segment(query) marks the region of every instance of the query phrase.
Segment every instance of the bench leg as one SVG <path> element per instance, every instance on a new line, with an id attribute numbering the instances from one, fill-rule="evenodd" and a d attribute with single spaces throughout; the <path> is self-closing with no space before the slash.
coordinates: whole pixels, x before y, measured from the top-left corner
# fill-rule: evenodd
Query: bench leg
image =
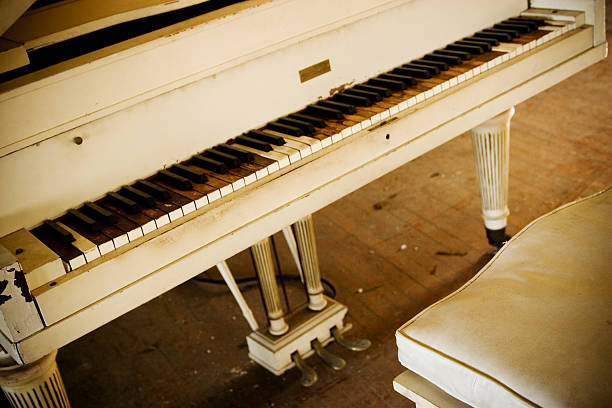
<path id="1" fill-rule="evenodd" d="M 37 408 L 47 407 L 70 408 L 70 404 L 68 400 L 65 388 L 56 363 L 57 350 L 36 361 L 25 365 L 17 365 L 13 363 L 8 365 L 0 367 L 0 385 L 7 399 L 13 408 Z"/>
<path id="2" fill-rule="evenodd" d="M 323 295 L 324 289 L 322 284 L 317 253 L 312 215 L 308 215 L 293 224 L 293 230 L 296 238 L 298 250 L 303 272 L 306 289 L 309 301 L 308 308 L 314 311 L 319 311 L 325 308 L 327 302 Z"/>
<path id="3" fill-rule="evenodd" d="M 482 214 L 489 243 L 499 249 L 507 239 L 505 228 L 509 211 L 507 206 L 508 194 L 509 156 L 510 121 L 515 111 L 514 106 L 512 108 L 490 119 L 471 130 L 472 135 L 474 156 L 482 204 Z"/>
<path id="4" fill-rule="evenodd" d="M 285 320 L 276 278 L 276 269 L 271 246 L 270 238 L 268 237 L 251 246 L 251 251 L 263 297 L 266 310 L 269 322 L 269 329 L 270 334 L 278 336 L 288 332 L 288 326 Z"/>

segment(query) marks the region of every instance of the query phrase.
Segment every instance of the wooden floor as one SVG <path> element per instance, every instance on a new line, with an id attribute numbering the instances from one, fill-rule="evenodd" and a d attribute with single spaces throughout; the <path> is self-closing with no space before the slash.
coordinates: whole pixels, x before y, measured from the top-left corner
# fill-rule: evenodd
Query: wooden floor
<path id="1" fill-rule="evenodd" d="M 58 359 L 73 407 L 392 407 L 409 406 L 409 402 L 392 390 L 392 379 L 403 370 L 397 361 L 394 330 L 421 310 L 466 282 L 489 258 L 480 212 L 470 138 L 466 133 L 314 214 L 322 272 L 337 288 L 337 299 L 349 307 L 348 321 L 353 324 L 352 334 L 373 340 L 370 350 L 355 354 L 332 343 L 329 349 L 347 359 L 347 368 L 336 373 L 311 357 L 310 361 L 319 373 L 319 383 L 308 389 L 301 387 L 295 369 L 277 378 L 248 359 L 245 338 L 250 330 L 225 286 L 189 281 L 60 350 Z M 512 123 L 509 233 L 515 233 L 533 219 L 568 201 L 596 192 L 612 182 L 612 66 L 610 58 L 516 107 L 516 115 Z M 253 276 L 249 255 L 241 252 L 229 262 L 237 278 Z M 242 285 L 248 302 L 260 311 L 261 300 L 256 286 Z M 292 307 L 305 299 L 302 290 L 293 282 L 286 283 Z M 281 239 L 277 240 L 285 274 L 296 274 Z M 456 255 L 440 255 L 440 251 Z"/>

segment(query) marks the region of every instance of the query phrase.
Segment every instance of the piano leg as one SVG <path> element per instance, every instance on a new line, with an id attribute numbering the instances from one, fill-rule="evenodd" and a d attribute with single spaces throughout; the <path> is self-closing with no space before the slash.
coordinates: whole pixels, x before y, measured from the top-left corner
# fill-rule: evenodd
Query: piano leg
<path id="1" fill-rule="evenodd" d="M 271 246 L 270 238 L 268 237 L 255 244 L 251 247 L 251 251 L 262 293 L 269 321 L 269 329 L 270 334 L 277 336 L 281 335 L 287 332 L 289 328 L 285 320 L 277 283 L 276 278 L 276 269 Z"/>
<path id="2" fill-rule="evenodd" d="M 65 388 L 56 363 L 56 350 L 37 361 L 26 365 L 17 365 L 6 353 L 2 353 L 4 358 L 0 358 L 0 364 L 9 359 L 11 361 L 5 365 L 0 366 L 0 385 L 8 401 L 13 408 L 63 407 L 70 408 Z"/>
<path id="3" fill-rule="evenodd" d="M 303 271 L 305 284 L 309 300 L 308 307 L 310 310 L 319 311 L 325 308 L 327 302 L 323 295 L 324 289 L 321 280 L 314 231 L 314 227 L 311 214 L 293 223 L 293 230 L 296 238 L 299 255 Z"/>
<path id="4" fill-rule="evenodd" d="M 471 130 L 476 168 L 482 204 L 482 214 L 489 243 L 495 247 L 500 248 L 507 239 L 505 228 L 509 211 L 507 206 L 508 194 L 509 156 L 510 121 L 515 111 L 514 106 L 508 110 L 486 121 Z"/>

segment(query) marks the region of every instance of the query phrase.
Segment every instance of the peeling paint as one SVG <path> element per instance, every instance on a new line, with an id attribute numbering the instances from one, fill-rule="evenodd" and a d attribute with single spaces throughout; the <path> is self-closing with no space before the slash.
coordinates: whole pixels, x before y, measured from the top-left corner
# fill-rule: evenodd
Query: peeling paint
<path id="1" fill-rule="evenodd" d="M 337 87 L 330 89 L 329 94 L 331 96 L 339 92 L 341 92 L 354 83 L 354 81 L 349 81 Z"/>

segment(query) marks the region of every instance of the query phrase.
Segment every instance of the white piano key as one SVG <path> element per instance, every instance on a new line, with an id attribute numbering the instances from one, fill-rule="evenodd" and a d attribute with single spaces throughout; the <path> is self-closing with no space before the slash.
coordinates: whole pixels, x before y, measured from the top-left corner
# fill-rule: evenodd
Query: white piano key
<path id="1" fill-rule="evenodd" d="M 444 91 L 445 91 L 449 89 L 450 87 L 450 80 L 448 80 L 446 81 L 441 84 L 443 92 Z"/>
<path id="2" fill-rule="evenodd" d="M 461 73 L 463 74 L 460 74 L 457 78 L 458 83 L 464 82 L 466 78 L 465 73 Z"/>
<path id="3" fill-rule="evenodd" d="M 412 97 L 410 98 L 406 101 L 408 106 L 409 107 L 414 106 L 416 103 L 416 97 Z"/>
<path id="4" fill-rule="evenodd" d="M 377 113 L 377 114 L 372 115 L 370 118 L 371 124 L 373 125 L 381 120 L 380 114 Z"/>
<path id="5" fill-rule="evenodd" d="M 477 75 L 481 73 L 481 71 L 480 66 L 478 66 L 473 69 L 474 75 Z"/>
<path id="6" fill-rule="evenodd" d="M 408 108 L 408 103 L 407 101 L 403 101 L 398 105 L 399 111 L 402 111 Z"/>
<path id="7" fill-rule="evenodd" d="M 346 138 L 352 135 L 352 131 L 351 127 L 347 127 L 341 131 L 341 134 L 342 138 Z"/>
<path id="8" fill-rule="evenodd" d="M 253 183 L 258 180 L 257 179 L 256 173 L 253 173 L 243 178 L 245 186 Z"/>
<path id="9" fill-rule="evenodd" d="M 479 65 L 480 71 L 482 73 L 484 72 L 487 71 L 488 67 L 486 63 Z"/>
<path id="10" fill-rule="evenodd" d="M 415 96 L 417 104 L 418 103 L 423 102 L 425 99 L 425 95 L 424 93 L 420 93 Z"/>
<path id="11" fill-rule="evenodd" d="M 332 145 L 332 139 L 331 137 L 327 137 L 323 139 L 322 138 L 321 143 L 323 148 L 325 148 L 331 145 Z"/>
<path id="12" fill-rule="evenodd" d="M 123 234 L 117 237 L 112 240 L 115 247 L 115 249 L 117 249 L 126 244 L 130 241 L 129 240 L 126 234 Z M 180 210 L 176 210 L 179 211 L 180 213 Z M 181 215 L 182 217 L 182 212 Z"/>
<path id="13" fill-rule="evenodd" d="M 145 235 L 155 230 L 156 228 L 156 224 L 154 220 L 152 220 L 141 226 L 142 230 Z"/>
<path id="14" fill-rule="evenodd" d="M 128 239 L 130 242 L 135 240 L 140 237 L 144 236 L 143 235 L 142 229 L 139 227 L 127 232 Z"/>
<path id="15" fill-rule="evenodd" d="M 86 264 L 86 260 L 84 256 L 82 255 L 81 255 L 76 258 L 69 260 L 68 263 L 69 267 L 71 271 L 76 269 Z"/>
<path id="16" fill-rule="evenodd" d="M 221 198 L 221 192 L 218 190 L 216 190 L 212 192 L 207 194 L 207 198 L 209 203 L 211 203 Z"/>
<path id="17" fill-rule="evenodd" d="M 257 179 L 259 180 L 267 176 L 268 176 L 268 169 L 266 168 L 262 168 L 264 169 L 257 170 L 255 174 L 256 174 Z M 210 199 L 209 197 L 209 201 L 210 203 Z"/>
<path id="18" fill-rule="evenodd" d="M 114 250 L 115 250 L 114 244 L 112 241 L 108 241 L 100 245 L 98 245 L 98 249 L 99 249 L 101 255 L 104 255 Z"/>
<path id="19" fill-rule="evenodd" d="M 332 138 L 332 143 L 336 143 L 342 140 L 342 134 L 340 133 L 336 133 L 338 134 L 334 134 L 331 138 Z"/>
<path id="20" fill-rule="evenodd" d="M 285 146 L 298 150 L 298 151 L 301 156 L 301 158 L 304 158 L 312 154 L 312 149 L 311 149 L 309 144 L 301 142 L 302 141 L 297 141 L 286 138 L 285 140 L 286 142 Z"/>
<path id="21" fill-rule="evenodd" d="M 394 106 L 389 109 L 390 115 L 394 115 L 398 113 L 399 113 L 399 109 L 398 105 L 396 105 Z"/>
<path id="22" fill-rule="evenodd" d="M 219 189 L 221 196 L 224 197 L 230 194 L 234 191 L 231 184 L 229 184 Z"/>
<path id="23" fill-rule="evenodd" d="M 282 145 L 284 146 L 272 146 L 272 147 L 274 151 L 279 153 L 284 154 L 288 157 L 290 164 L 294 163 L 302 159 L 299 150 L 291 148 L 286 145 Z"/>
<path id="24" fill-rule="evenodd" d="M 171 223 L 172 222 L 176 220 L 177 220 L 183 216 L 182 210 L 179 208 L 168 213 Z"/>
<path id="25" fill-rule="evenodd" d="M 352 126 L 351 129 L 351 133 L 354 134 L 362 130 L 362 126 L 361 123 L 357 123 L 357 124 Z"/>
<path id="26" fill-rule="evenodd" d="M 454 77 L 450 79 L 449 82 L 450 87 L 455 86 L 456 86 L 458 82 L 457 77 Z"/>
<path id="27" fill-rule="evenodd" d="M 157 228 L 161 228 L 164 225 L 168 224 L 170 221 L 168 214 L 165 214 L 159 217 L 154 220 L 157 227 Z"/>
<path id="28" fill-rule="evenodd" d="M 246 186 L 246 184 L 244 178 L 242 178 L 232 183 L 232 187 L 234 191 L 236 191 Z"/>
<path id="29" fill-rule="evenodd" d="M 369 128 L 371 125 L 371 120 L 369 119 L 365 119 L 360 123 L 362 131 L 363 130 Z"/>
<path id="30" fill-rule="evenodd" d="M 433 89 L 430 89 L 424 92 L 424 94 L 425 98 L 427 99 L 433 97 L 434 94 Z"/>
<path id="31" fill-rule="evenodd" d="M 208 205 L 208 199 L 206 195 L 204 195 L 204 196 L 194 201 L 194 202 L 196 209 L 198 209 Z M 143 227 L 143 233 L 147 234 L 146 233 L 144 230 L 144 225 Z"/>
<path id="32" fill-rule="evenodd" d="M 380 113 L 380 116 L 381 120 L 384 120 L 389 118 L 390 117 L 390 113 L 388 109 L 386 110 L 385 111 Z"/>
<path id="33" fill-rule="evenodd" d="M 58 225 L 63 228 L 67 231 L 72 234 L 75 239 L 71 244 L 76 248 L 83 253 L 86 262 L 90 262 L 97 258 L 101 256 L 100 252 L 96 244 L 95 244 L 86 238 L 82 236 L 61 222 L 57 222 Z"/>
<path id="34" fill-rule="evenodd" d="M 432 90 L 435 96 L 436 95 L 442 92 L 442 86 L 440 85 L 436 85 Z"/>
<path id="35" fill-rule="evenodd" d="M 322 144 L 320 143 L 322 142 L 317 139 L 307 136 L 299 136 L 301 137 L 293 136 L 286 136 L 285 139 L 288 140 L 293 140 L 298 142 L 307 144 L 309 145 L 312 152 L 313 153 L 314 153 L 322 149 Z"/>
<path id="36" fill-rule="evenodd" d="M 474 74 L 474 70 L 470 70 L 466 72 L 465 75 L 466 80 L 468 80 L 472 78 Z"/>

